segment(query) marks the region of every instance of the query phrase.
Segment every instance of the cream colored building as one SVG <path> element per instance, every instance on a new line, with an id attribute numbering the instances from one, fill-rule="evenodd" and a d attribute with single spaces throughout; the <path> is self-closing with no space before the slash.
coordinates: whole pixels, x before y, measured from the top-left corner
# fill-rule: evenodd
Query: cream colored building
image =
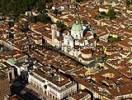
<path id="1" fill-rule="evenodd" d="M 65 98 L 71 94 L 75 93 L 77 90 L 77 85 L 76 83 L 71 81 L 67 78 L 58 74 L 59 73 L 54 73 L 54 76 L 50 77 L 51 76 L 47 74 L 50 72 L 47 73 L 43 71 L 45 70 L 39 69 L 38 70 L 36 69 L 35 71 L 29 74 L 29 83 L 40 92 L 41 90 L 41 95 L 44 96 L 46 95 L 47 96 L 53 100 L 61 100 Z"/>

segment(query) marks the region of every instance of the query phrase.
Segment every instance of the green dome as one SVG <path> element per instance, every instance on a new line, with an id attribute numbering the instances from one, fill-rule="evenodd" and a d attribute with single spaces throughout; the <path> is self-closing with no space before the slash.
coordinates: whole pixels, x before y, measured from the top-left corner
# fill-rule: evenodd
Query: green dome
<path id="1" fill-rule="evenodd" d="M 6 61 L 8 62 L 9 62 L 9 63 L 14 65 L 16 62 L 14 58 L 10 58 Z"/>
<path id="2" fill-rule="evenodd" d="M 74 31 L 76 31 L 77 32 L 82 30 L 82 24 L 76 23 L 75 22 L 72 26 L 71 30 Z"/>

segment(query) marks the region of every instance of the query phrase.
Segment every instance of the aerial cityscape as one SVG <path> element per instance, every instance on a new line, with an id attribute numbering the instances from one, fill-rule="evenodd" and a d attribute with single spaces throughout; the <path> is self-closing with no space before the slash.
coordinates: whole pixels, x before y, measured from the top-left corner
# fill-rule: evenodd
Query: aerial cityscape
<path id="1" fill-rule="evenodd" d="M 132 0 L 0 0 L 0 100 L 132 100 Z"/>

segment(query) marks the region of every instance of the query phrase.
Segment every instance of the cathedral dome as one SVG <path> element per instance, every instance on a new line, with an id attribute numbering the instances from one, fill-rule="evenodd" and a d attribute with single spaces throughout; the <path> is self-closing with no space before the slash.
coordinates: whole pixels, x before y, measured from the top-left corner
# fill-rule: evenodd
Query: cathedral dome
<path id="1" fill-rule="evenodd" d="M 72 35 L 74 39 L 81 39 L 83 36 L 83 25 L 77 21 L 72 25 L 71 31 L 71 35 Z"/>
<path id="2" fill-rule="evenodd" d="M 71 30 L 73 31 L 80 32 L 83 28 L 82 24 L 81 24 L 77 22 L 73 24 Z"/>

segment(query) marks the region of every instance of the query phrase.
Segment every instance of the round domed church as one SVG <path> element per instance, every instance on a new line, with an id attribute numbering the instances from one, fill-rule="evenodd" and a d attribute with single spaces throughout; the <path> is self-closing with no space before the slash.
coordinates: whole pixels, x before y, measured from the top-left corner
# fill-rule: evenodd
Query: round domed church
<path id="1" fill-rule="evenodd" d="M 62 33 L 59 32 L 57 28 L 56 24 L 52 25 L 51 28 L 51 37 L 52 39 L 51 44 L 56 47 L 60 49 L 67 54 L 71 56 L 73 56 L 77 58 L 78 60 L 82 62 L 83 61 L 81 57 L 82 57 L 81 55 L 81 51 L 86 48 L 94 48 L 96 46 L 96 42 L 94 42 L 93 31 L 92 33 L 90 26 L 88 24 L 84 24 L 80 22 L 82 21 L 76 20 L 73 24 L 70 31 L 67 30 Z"/>
<path id="2" fill-rule="evenodd" d="M 68 52 L 70 53 L 71 51 L 73 56 L 73 52 L 77 51 L 81 48 L 86 46 L 88 43 L 89 38 L 87 36 L 93 35 L 89 32 L 86 32 L 87 26 L 88 25 L 84 25 L 80 22 L 82 21 L 76 20 L 73 24 L 71 28 L 70 33 L 69 31 L 65 31 L 62 35 L 56 35 L 58 34 L 57 29 L 55 26 L 57 25 L 54 25 L 55 28 L 52 27 L 51 29 L 52 31 L 52 39 L 53 37 L 52 46 L 54 43 L 54 46 L 61 48 L 63 51 Z M 59 34 L 61 34 L 60 32 Z M 79 48 L 76 48 L 77 47 Z"/>
<path id="3" fill-rule="evenodd" d="M 83 33 L 84 29 L 83 31 L 83 26 L 80 22 L 79 24 L 79 21 L 75 21 L 75 22 L 72 26 L 71 31 L 71 35 L 72 35 L 74 39 L 79 39 L 83 38 Z"/>

